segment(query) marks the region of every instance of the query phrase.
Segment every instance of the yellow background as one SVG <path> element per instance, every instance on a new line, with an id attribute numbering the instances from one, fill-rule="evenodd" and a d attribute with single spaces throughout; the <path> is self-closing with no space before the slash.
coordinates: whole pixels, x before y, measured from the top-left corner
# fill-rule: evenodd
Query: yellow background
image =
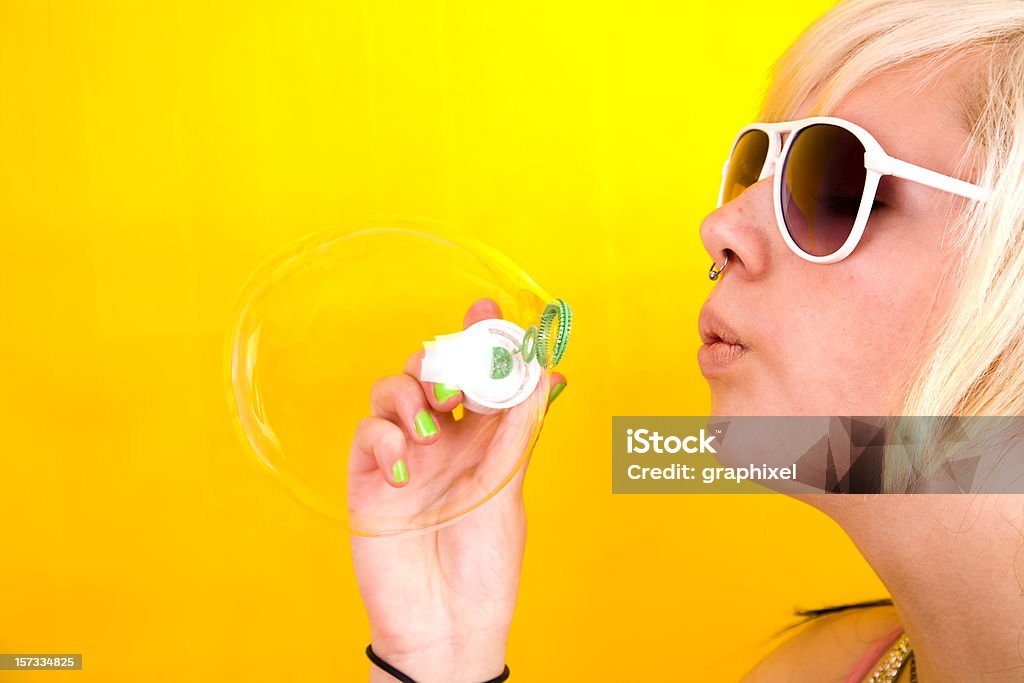
<path id="1" fill-rule="evenodd" d="M 222 349 L 230 312 L 247 277 L 266 257 L 307 232 L 360 224 L 382 213 L 445 220 L 498 247 L 553 293 L 572 302 L 577 320 L 564 367 L 570 384 L 553 407 L 526 481 L 530 528 L 524 576 L 508 654 L 514 680 L 734 680 L 771 645 L 770 633 L 792 620 L 790 609 L 882 596 L 883 588 L 837 525 L 783 496 L 612 496 L 609 491 L 611 414 L 702 414 L 709 395 L 695 362 L 697 312 L 711 285 L 697 228 L 714 204 L 721 165 L 735 130 L 754 116 L 770 62 L 831 2 L 816 0 L 784 3 L 471 1 L 76 3 L 1 0 L 0 5 L 0 359 L 0 624 L 0 652 L 84 653 L 85 672 L 0 673 L 0 680 L 179 681 L 346 681 L 366 679 L 368 628 L 353 578 L 345 529 L 299 506 L 257 463 L 233 432 L 222 382 Z M 368 387 L 345 388 L 364 402 Z"/>

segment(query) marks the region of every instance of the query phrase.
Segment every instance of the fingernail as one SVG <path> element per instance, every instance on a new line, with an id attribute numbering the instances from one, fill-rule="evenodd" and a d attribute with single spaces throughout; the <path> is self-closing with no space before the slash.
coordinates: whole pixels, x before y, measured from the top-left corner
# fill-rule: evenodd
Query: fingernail
<path id="1" fill-rule="evenodd" d="M 434 394 L 437 401 L 442 404 L 460 392 L 460 388 L 442 383 L 438 383 L 434 385 Z"/>
<path id="2" fill-rule="evenodd" d="M 392 466 L 391 470 L 393 478 L 396 483 L 405 483 L 408 479 L 408 471 L 403 459 L 399 459 Z"/>
<path id="3" fill-rule="evenodd" d="M 549 406 L 567 386 L 567 382 L 559 382 L 550 390 L 548 400 L 547 402 Z"/>
<path id="4" fill-rule="evenodd" d="M 415 429 L 421 438 L 427 438 L 437 434 L 438 428 L 432 415 L 427 410 L 421 410 L 416 416 L 414 422 Z"/>

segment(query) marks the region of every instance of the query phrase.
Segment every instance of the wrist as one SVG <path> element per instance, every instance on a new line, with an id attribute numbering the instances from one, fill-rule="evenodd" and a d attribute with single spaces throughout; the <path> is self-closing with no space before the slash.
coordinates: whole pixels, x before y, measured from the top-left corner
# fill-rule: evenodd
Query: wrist
<path id="1" fill-rule="evenodd" d="M 504 637 L 474 635 L 455 638 L 440 638 L 428 644 L 412 646 L 384 639 L 372 641 L 373 652 L 389 664 L 420 683 L 479 683 L 495 678 L 503 672 L 506 660 L 506 641 Z M 371 663 L 370 683 L 394 683 L 395 678 Z"/>

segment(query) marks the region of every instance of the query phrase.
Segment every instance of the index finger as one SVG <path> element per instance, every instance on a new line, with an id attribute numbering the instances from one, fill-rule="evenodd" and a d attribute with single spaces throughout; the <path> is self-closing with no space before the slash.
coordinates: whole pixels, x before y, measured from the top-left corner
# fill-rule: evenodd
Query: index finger
<path id="1" fill-rule="evenodd" d="M 478 322 L 488 319 L 502 319 L 502 314 L 501 309 L 497 302 L 489 298 L 481 298 L 474 302 L 470 307 L 464 317 L 464 329 Z"/>

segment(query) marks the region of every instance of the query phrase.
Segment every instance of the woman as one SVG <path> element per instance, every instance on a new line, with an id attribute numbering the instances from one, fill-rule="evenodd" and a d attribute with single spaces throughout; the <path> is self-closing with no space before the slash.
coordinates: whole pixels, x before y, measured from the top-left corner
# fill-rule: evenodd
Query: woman
<path id="1" fill-rule="evenodd" d="M 942 0 L 853 0 L 838 4 L 804 33 L 779 61 L 759 121 L 788 123 L 761 127 L 767 141 L 785 142 L 801 120 L 826 115 L 835 119 L 823 162 L 814 167 L 815 146 L 782 160 L 772 145 L 764 168 L 754 149 L 733 156 L 720 207 L 701 224 L 701 239 L 715 263 L 710 274 L 718 282 L 701 313 L 699 362 L 710 387 L 714 415 L 1019 415 L 1024 413 L 1024 117 L 1024 3 L 1016 0 L 949 3 Z M 891 592 L 893 604 L 837 610 L 815 620 L 750 672 L 748 681 L 862 681 L 883 668 L 888 652 L 899 672 L 879 680 L 987 681 L 1024 679 L 1024 592 L 1015 560 L 1023 546 L 1021 496 L 893 496 L 799 495 L 842 525 Z M 526 534 L 521 486 L 526 468 L 497 497 L 461 521 L 432 534 L 409 539 L 352 539 L 355 568 L 371 624 L 373 650 L 384 662 L 418 681 L 487 681 L 501 676 Z M 390 467 L 409 448 L 426 448 L 454 426 L 443 420 L 459 396 L 440 403 L 431 386 L 415 381 L 415 356 L 403 377 L 377 383 L 373 416 L 360 425 L 352 458 L 375 458 L 388 482 L 400 486 Z M 887 156 L 901 161 L 894 175 L 880 175 L 876 192 L 861 209 L 865 178 L 850 175 L 849 156 L 873 148 L 853 131 L 859 128 L 874 138 Z M 441 433 L 422 438 L 410 425 L 415 413 L 429 405 L 442 419 Z M 469 310 L 466 322 L 501 315 L 492 302 L 482 299 Z M 825 199 L 811 195 L 825 187 L 852 190 L 850 195 Z M 789 162 L 793 183 L 774 184 L 775 173 L 786 173 Z M 370 680 L 394 680 L 375 665 Z M 840 173 L 828 168 L 837 157 L 847 164 Z"/>

